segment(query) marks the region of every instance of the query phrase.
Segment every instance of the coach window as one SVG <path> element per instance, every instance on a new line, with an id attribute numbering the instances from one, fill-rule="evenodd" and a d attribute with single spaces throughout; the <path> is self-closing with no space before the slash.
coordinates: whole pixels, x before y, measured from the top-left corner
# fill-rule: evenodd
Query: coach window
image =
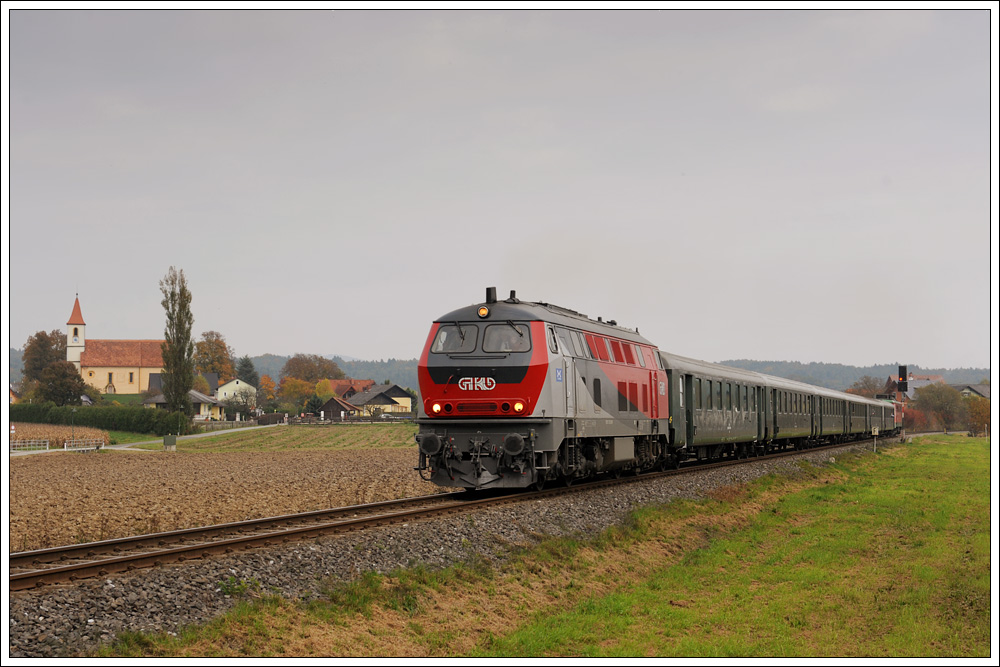
<path id="1" fill-rule="evenodd" d="M 713 405 L 718 409 L 721 410 L 723 409 L 722 396 L 722 383 L 713 381 L 714 395 Z"/>
<path id="2" fill-rule="evenodd" d="M 702 409 L 701 378 L 695 378 L 693 382 L 693 386 L 694 396 L 693 394 L 694 407 L 697 409 Z"/>
<path id="3" fill-rule="evenodd" d="M 748 395 L 748 387 L 744 386 L 742 389 L 742 398 L 744 412 L 749 410 Z"/>
<path id="4" fill-rule="evenodd" d="M 679 406 L 683 409 L 684 407 L 684 383 L 682 378 L 678 385 Z"/>
<path id="5" fill-rule="evenodd" d="M 724 392 L 724 402 L 723 404 L 727 410 L 732 410 L 732 388 L 731 383 L 725 383 Z"/>

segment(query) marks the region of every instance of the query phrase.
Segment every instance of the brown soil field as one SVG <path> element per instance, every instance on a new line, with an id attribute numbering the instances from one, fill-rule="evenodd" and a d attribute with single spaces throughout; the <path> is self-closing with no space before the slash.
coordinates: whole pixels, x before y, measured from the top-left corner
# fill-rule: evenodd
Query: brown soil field
<path id="1" fill-rule="evenodd" d="M 146 452 L 113 450 L 96 453 L 49 453 L 9 458 L 9 551 L 14 552 L 170 530 L 427 494 L 445 490 L 421 479 L 414 469 L 418 457 L 414 449 L 389 448 L 361 450 L 213 453 Z"/>

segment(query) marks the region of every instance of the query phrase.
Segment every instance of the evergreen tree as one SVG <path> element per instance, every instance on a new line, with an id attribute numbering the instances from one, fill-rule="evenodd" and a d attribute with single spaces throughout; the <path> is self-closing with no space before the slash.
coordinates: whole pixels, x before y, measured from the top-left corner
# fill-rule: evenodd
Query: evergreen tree
<path id="1" fill-rule="evenodd" d="M 246 383 L 256 388 L 259 385 L 260 379 L 253 362 L 248 355 L 245 355 L 238 360 L 236 371 L 236 377 Z"/>
<path id="2" fill-rule="evenodd" d="M 188 392 L 194 387 L 194 345 L 192 339 L 193 316 L 190 307 L 192 298 L 182 269 L 179 273 L 172 265 L 166 276 L 159 283 L 163 299 L 161 303 L 166 313 L 165 340 L 161 347 L 163 363 L 162 387 L 168 410 L 182 412 L 188 415 L 193 414 L 193 406 Z"/>

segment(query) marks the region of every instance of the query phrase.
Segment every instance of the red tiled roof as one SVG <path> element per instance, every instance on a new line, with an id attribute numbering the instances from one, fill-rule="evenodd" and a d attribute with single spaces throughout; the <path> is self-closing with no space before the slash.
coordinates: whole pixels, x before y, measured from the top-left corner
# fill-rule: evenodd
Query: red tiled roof
<path id="1" fill-rule="evenodd" d="M 161 369 L 163 365 L 161 350 L 162 340 L 94 340 L 86 340 L 86 345 L 81 357 L 81 367 L 137 367 Z"/>
<path id="2" fill-rule="evenodd" d="M 329 380 L 332 390 L 339 396 L 343 396 L 345 392 L 352 388 L 359 393 L 364 392 L 375 384 L 375 380 L 358 380 L 347 378 L 349 379 L 333 379 Z"/>
<path id="3" fill-rule="evenodd" d="M 73 310 L 70 317 L 69 321 L 66 323 L 69 325 L 86 325 L 83 319 L 78 297 L 77 297 L 74 304 Z"/>

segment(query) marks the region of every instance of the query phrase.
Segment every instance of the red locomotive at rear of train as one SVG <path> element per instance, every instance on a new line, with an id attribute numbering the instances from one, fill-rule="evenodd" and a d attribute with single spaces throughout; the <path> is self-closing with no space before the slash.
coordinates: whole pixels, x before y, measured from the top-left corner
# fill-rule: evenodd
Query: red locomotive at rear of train
<path id="1" fill-rule="evenodd" d="M 859 437 L 880 426 L 884 434 L 897 428 L 892 404 L 663 353 L 635 331 L 547 303 L 518 301 L 513 291 L 508 299 L 498 302 L 495 288 L 487 288 L 486 301 L 450 312 L 433 322 L 418 367 L 421 400 L 418 406 L 419 471 L 439 485 L 472 488 L 540 488 L 546 481 L 571 481 L 599 474 L 676 467 L 683 460 L 759 454 L 777 448 Z"/>

